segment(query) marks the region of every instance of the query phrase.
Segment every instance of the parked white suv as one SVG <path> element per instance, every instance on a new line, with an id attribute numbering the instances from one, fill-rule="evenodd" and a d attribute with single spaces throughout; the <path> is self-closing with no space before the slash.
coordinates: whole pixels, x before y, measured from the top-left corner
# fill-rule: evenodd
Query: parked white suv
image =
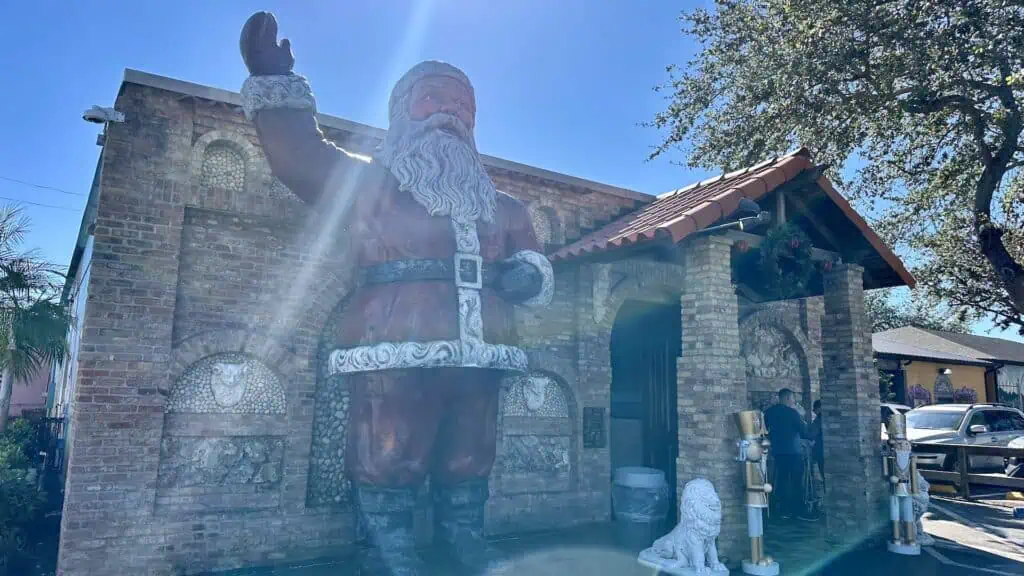
<path id="1" fill-rule="evenodd" d="M 998 446 L 1008 446 L 1014 439 L 1024 436 L 1024 413 L 1014 408 L 992 404 L 940 404 L 917 408 L 906 413 L 908 438 L 913 442 L 922 442 Z M 932 454 L 919 452 L 917 460 L 922 467 L 935 467 L 954 471 L 957 466 L 956 455 Z M 1004 471 L 1007 463 L 1002 456 L 972 455 L 970 459 L 970 468 L 978 470 L 984 469 Z"/>

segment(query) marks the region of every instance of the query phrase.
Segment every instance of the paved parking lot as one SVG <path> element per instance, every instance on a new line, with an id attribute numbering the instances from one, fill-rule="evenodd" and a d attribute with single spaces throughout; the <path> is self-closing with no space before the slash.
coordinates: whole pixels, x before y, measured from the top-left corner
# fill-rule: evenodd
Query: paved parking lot
<path id="1" fill-rule="evenodd" d="M 1024 502 L 1010 502 L 1001 498 L 999 492 L 987 491 L 988 494 L 972 502 L 933 496 L 930 511 L 924 521 L 925 529 L 937 539 L 937 545 L 927 552 L 941 562 L 960 565 L 967 573 L 988 574 L 1024 574 L 1024 520 L 1013 519 L 1013 508 L 1017 506 L 1024 507 Z"/>

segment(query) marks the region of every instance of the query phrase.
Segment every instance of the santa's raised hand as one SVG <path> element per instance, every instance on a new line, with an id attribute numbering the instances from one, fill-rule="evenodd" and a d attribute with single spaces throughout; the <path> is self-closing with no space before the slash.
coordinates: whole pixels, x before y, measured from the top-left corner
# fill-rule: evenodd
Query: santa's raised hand
<path id="1" fill-rule="evenodd" d="M 289 40 L 283 38 L 279 44 L 277 38 L 278 26 L 276 18 L 272 13 L 260 11 L 254 14 L 248 19 L 243 28 L 240 37 L 240 53 L 251 75 L 281 75 L 291 73 L 294 62 Z"/>

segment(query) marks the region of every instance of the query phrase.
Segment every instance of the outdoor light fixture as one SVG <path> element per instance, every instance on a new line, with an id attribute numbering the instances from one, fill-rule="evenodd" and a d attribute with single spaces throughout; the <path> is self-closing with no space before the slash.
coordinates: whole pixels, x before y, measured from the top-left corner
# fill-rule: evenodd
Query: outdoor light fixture
<path id="1" fill-rule="evenodd" d="M 760 206 L 754 201 L 748 198 L 744 197 L 740 201 L 736 210 L 728 216 L 733 220 L 701 230 L 697 234 L 705 234 L 719 230 L 736 228 L 742 231 L 753 229 L 762 225 L 770 221 L 772 215 L 767 211 L 761 210 Z"/>
<path id="2" fill-rule="evenodd" d="M 759 205 L 754 201 L 744 196 L 740 201 L 737 209 L 734 215 L 740 218 L 751 217 L 758 217 L 762 212 Z"/>
<path id="3" fill-rule="evenodd" d="M 123 123 L 125 120 L 124 114 L 111 107 L 102 107 L 94 105 L 83 113 L 83 119 L 91 123 L 101 124 L 112 123 Z"/>

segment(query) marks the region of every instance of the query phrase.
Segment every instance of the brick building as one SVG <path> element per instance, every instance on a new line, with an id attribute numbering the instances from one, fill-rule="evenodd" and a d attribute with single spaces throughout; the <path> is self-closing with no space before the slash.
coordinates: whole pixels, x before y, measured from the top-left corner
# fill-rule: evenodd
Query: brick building
<path id="1" fill-rule="evenodd" d="M 271 175 L 236 94 L 128 69 L 115 104 L 126 120 L 105 127 L 103 151 L 72 263 L 67 299 L 75 299 L 77 348 L 53 391 L 72 421 L 59 568 L 67 575 L 192 573 L 342 554 L 351 543 L 352 523 L 343 468 L 347 394 L 343 378 L 327 378 L 323 362 L 352 281 L 344 235 L 335 233 Z M 520 337 L 533 371 L 529 378 L 509 379 L 500 410 L 498 460 L 492 477 L 488 521 L 494 534 L 608 521 L 613 467 L 648 464 L 663 470 L 680 485 L 697 475 L 713 480 L 723 500 L 721 550 L 735 561 L 745 550 L 740 471 L 734 457 L 734 412 L 760 404 L 782 384 L 795 389 L 806 407 L 819 396 L 825 404 L 829 531 L 843 542 L 883 519 L 875 512 L 885 487 L 876 477 L 879 421 L 877 375 L 871 363 L 870 326 L 864 316 L 863 289 L 912 283 L 910 275 L 818 171 L 804 150 L 657 198 L 490 157 L 484 159 L 498 188 L 524 201 L 556 270 L 556 294 L 548 310 L 518 315 Z M 773 303 L 733 282 L 730 264 L 736 242 L 757 243 L 757 235 L 707 228 L 729 220 L 744 196 L 805 231 L 815 244 L 814 258 L 831 262 L 803 298 Z M 383 135 L 376 129 L 321 114 L 325 135 L 350 151 L 369 153 Z"/>

